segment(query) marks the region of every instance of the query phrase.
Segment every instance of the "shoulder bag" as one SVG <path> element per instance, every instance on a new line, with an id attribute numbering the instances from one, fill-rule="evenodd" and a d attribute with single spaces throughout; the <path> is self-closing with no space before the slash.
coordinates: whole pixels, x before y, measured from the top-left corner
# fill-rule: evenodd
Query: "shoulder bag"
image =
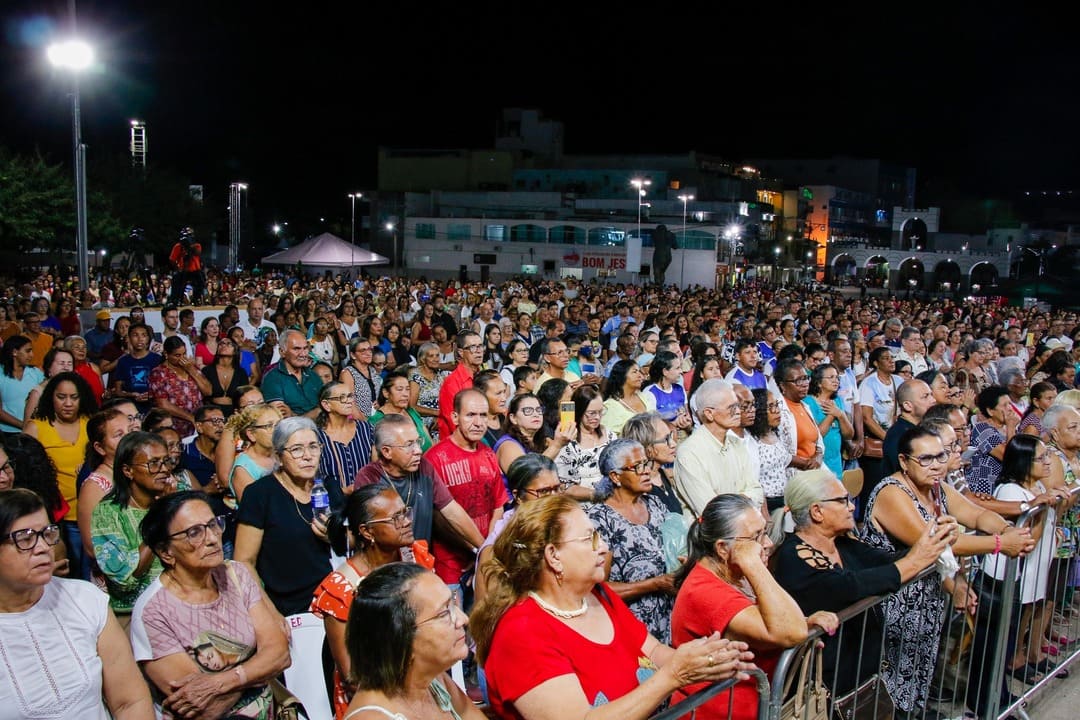
<path id="1" fill-rule="evenodd" d="M 856 688 L 835 700 L 833 707 L 834 716 L 835 720 L 893 720 L 895 712 L 895 707 L 886 687 L 879 674 L 875 674 Z"/>
<path id="2" fill-rule="evenodd" d="M 818 646 L 819 642 L 813 640 L 804 651 L 798 676 L 795 694 L 781 705 L 780 720 L 829 720 L 828 699 L 828 691 L 823 680 L 823 667 L 822 654 Z M 784 687 L 784 697 L 788 695 L 795 677 L 793 673 L 788 675 Z M 813 678 L 809 678 L 811 665 L 813 665 Z"/>

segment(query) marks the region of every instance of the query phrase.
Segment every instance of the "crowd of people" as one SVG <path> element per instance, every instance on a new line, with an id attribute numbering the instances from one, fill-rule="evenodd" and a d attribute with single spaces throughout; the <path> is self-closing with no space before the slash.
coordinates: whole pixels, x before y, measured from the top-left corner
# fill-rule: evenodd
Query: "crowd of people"
<path id="1" fill-rule="evenodd" d="M 0 682 L 18 717 L 272 717 L 289 690 L 279 682 L 290 663 L 290 619 L 313 613 L 326 629 L 328 703 L 338 719 L 477 717 L 556 720 L 593 713 L 639 719 L 720 679 L 739 681 L 696 711 L 705 718 L 758 716 L 758 696 L 750 671 L 772 672 L 783 649 L 800 645 L 815 627 L 835 634 L 839 611 L 866 596 L 889 595 L 860 631 L 827 640 L 825 667 L 835 693 L 878 672 L 902 717 L 934 717 L 929 691 L 940 679 L 936 660 L 948 608 L 971 615 L 977 651 L 986 652 L 990 619 L 979 614 L 972 577 L 1001 586 L 1006 558 L 1025 557 L 1014 642 L 1004 671 L 1022 682 L 1069 671 L 1058 667 L 1054 616 L 1071 613 L 1077 563 L 1076 480 L 1080 475 L 1080 325 L 1076 313 L 755 285 L 710 289 L 527 280 L 499 284 L 290 274 L 227 276 L 209 273 L 204 299 L 221 305 L 197 325 L 189 298 L 165 277 L 105 279 L 78 293 L 47 276 L 5 289 L 0 307 L 0 651 L 11 671 Z M 982 684 L 968 683 L 967 706 L 980 715 L 988 705 Z M 1047 508 L 1030 528 L 1012 523 L 1038 505 Z M 96 309 L 94 327 L 81 327 L 78 309 Z M 461 662 L 465 688 L 446 673 Z M 849 493 L 851 472 L 862 476 L 861 492 Z M 160 333 L 145 321 L 160 312 Z"/>

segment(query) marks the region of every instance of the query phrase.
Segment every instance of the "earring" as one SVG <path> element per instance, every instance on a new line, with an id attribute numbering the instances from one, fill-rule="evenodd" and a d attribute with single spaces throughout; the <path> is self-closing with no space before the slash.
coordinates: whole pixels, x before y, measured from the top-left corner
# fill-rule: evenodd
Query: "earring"
<path id="1" fill-rule="evenodd" d="M 561 568 L 555 572 L 557 582 L 560 587 L 563 585 L 563 578 L 564 572 Z"/>

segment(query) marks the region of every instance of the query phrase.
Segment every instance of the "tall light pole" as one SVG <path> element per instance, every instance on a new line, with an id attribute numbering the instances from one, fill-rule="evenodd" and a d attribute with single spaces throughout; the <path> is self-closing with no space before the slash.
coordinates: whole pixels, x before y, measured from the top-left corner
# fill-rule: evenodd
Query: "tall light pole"
<path id="1" fill-rule="evenodd" d="M 72 72 L 72 90 L 71 95 L 76 217 L 76 250 L 80 289 L 85 290 L 88 286 L 88 245 L 85 152 L 85 146 L 82 142 L 78 74 L 92 64 L 94 57 L 93 49 L 84 42 L 72 39 L 50 45 L 47 50 L 47 56 L 53 66 Z"/>
<path id="2" fill-rule="evenodd" d="M 238 271 L 241 229 L 241 218 L 240 214 L 242 203 L 241 193 L 249 188 L 247 184 L 238 182 L 230 184 L 229 223 L 229 231 L 230 235 L 228 265 L 234 273 Z"/>
<path id="3" fill-rule="evenodd" d="M 677 197 L 683 204 L 682 241 L 680 245 L 681 254 L 680 271 L 680 281 L 686 285 L 684 276 L 685 272 L 685 259 L 687 223 L 687 206 L 688 202 L 694 200 L 694 195 L 690 194 L 682 194 Z"/>
<path id="4" fill-rule="evenodd" d="M 392 233 L 393 259 L 393 271 L 396 277 L 398 261 L 398 253 L 395 224 L 391 222 L 387 222 L 385 226 L 386 230 Z"/>
<path id="5" fill-rule="evenodd" d="M 641 237 L 641 215 L 642 207 L 649 205 L 643 201 L 647 194 L 646 188 L 651 186 L 651 179 L 645 178 L 634 178 L 630 180 L 630 184 L 637 189 L 637 236 L 640 241 Z"/>
<path id="6" fill-rule="evenodd" d="M 351 233 L 350 240 L 352 248 L 351 249 L 351 260 L 350 273 L 352 272 L 355 264 L 355 201 L 362 198 L 362 193 L 358 192 L 354 193 L 349 193 L 348 196 L 351 202 Z"/>

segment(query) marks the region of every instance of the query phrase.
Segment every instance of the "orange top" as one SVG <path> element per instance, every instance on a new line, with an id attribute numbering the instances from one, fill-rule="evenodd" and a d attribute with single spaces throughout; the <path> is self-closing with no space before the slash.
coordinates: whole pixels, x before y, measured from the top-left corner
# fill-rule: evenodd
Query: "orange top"
<path id="1" fill-rule="evenodd" d="M 795 418 L 797 431 L 797 456 L 803 458 L 810 458 L 816 455 L 818 431 L 817 426 L 803 402 L 794 401 L 784 398 L 785 402 Z"/>

